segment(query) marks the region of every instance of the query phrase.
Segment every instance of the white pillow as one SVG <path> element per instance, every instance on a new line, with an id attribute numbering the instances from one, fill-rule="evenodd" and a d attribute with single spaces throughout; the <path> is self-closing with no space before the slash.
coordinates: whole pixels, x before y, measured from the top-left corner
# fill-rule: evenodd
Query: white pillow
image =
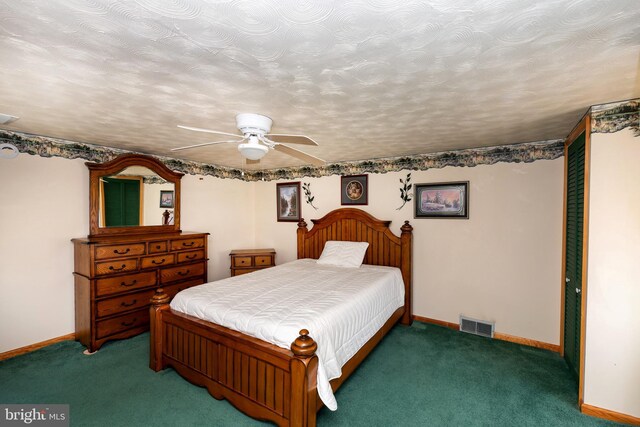
<path id="1" fill-rule="evenodd" d="M 369 244 L 368 242 L 334 241 L 326 241 L 323 251 L 317 262 L 319 264 L 331 265 L 343 267 L 359 268 L 362 263 Z"/>

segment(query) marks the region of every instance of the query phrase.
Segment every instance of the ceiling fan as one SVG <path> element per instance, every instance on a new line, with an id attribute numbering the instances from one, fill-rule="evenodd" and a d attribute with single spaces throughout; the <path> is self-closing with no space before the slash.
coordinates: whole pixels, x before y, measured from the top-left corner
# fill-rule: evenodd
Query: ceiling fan
<path id="1" fill-rule="evenodd" d="M 242 135 L 187 126 L 178 125 L 179 128 L 195 131 L 235 137 L 239 139 L 232 140 L 216 141 L 174 148 L 170 151 L 176 151 L 224 143 L 239 143 L 238 148 L 243 157 L 247 158 L 247 164 L 258 163 L 267 153 L 271 148 L 317 166 L 325 165 L 325 161 L 284 144 L 318 145 L 314 140 L 304 135 L 274 134 L 269 134 L 273 121 L 268 116 L 251 113 L 243 113 L 236 116 L 236 124 Z"/>

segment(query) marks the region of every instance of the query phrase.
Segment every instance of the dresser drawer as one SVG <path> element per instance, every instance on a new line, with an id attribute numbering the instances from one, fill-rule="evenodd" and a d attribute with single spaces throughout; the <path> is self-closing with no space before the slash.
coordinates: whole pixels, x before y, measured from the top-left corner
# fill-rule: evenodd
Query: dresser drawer
<path id="1" fill-rule="evenodd" d="M 182 252 L 177 254 L 178 263 L 182 263 L 194 261 L 199 260 L 201 260 L 205 258 L 204 254 L 204 250 L 197 250 L 199 251 L 194 251 Z"/>
<path id="2" fill-rule="evenodd" d="M 96 305 L 96 309 L 97 317 L 104 317 L 138 308 L 148 307 L 151 299 L 155 292 L 155 289 L 145 291 L 99 301 Z"/>
<path id="3" fill-rule="evenodd" d="M 193 280 L 172 285 L 167 286 L 163 288 L 164 293 L 168 295 L 172 299 L 179 292 L 190 287 L 199 285 L 205 282 L 201 279 L 196 279 L 198 280 Z"/>
<path id="4" fill-rule="evenodd" d="M 113 274 L 125 272 L 133 271 L 137 270 L 138 262 L 137 264 L 137 259 L 131 259 L 115 260 L 103 262 L 99 262 L 95 264 L 95 274 L 98 275 Z"/>
<path id="5" fill-rule="evenodd" d="M 169 283 L 174 281 L 181 280 L 198 276 L 203 276 L 205 269 L 204 263 L 198 263 L 194 264 L 170 268 L 165 268 L 160 271 L 160 280 L 161 284 Z"/>
<path id="6" fill-rule="evenodd" d="M 96 337 L 99 339 L 119 332 L 149 324 L 149 308 L 145 308 L 128 314 L 119 316 L 106 320 L 98 321 L 96 329 L 97 329 Z"/>
<path id="7" fill-rule="evenodd" d="M 233 263 L 235 267 L 248 267 L 252 266 L 252 257 L 248 256 L 237 256 L 233 257 Z"/>
<path id="8" fill-rule="evenodd" d="M 164 254 L 162 255 L 158 255 L 150 257 L 145 257 L 141 259 L 141 269 L 160 267 L 158 266 L 170 265 L 175 263 L 175 254 Z"/>
<path id="9" fill-rule="evenodd" d="M 157 241 L 153 242 L 149 242 L 149 248 L 148 253 L 151 254 L 167 252 L 167 242 L 165 241 Z"/>
<path id="10" fill-rule="evenodd" d="M 172 251 L 201 248 L 204 247 L 205 242 L 203 238 L 195 238 L 191 239 L 187 239 L 171 240 L 170 245 L 171 251 Z"/>
<path id="11" fill-rule="evenodd" d="M 95 246 L 95 259 L 99 260 L 102 259 L 114 258 L 123 257 L 127 257 L 145 254 L 145 243 L 133 243 L 129 244 L 125 244 L 102 246 Z"/>
<path id="12" fill-rule="evenodd" d="M 154 271 L 147 272 L 116 277 L 106 278 L 96 280 L 96 294 L 98 297 L 116 293 L 125 292 L 151 286 L 156 285 L 156 272 Z"/>
<path id="13" fill-rule="evenodd" d="M 270 256 L 255 256 L 254 259 L 254 265 L 257 266 L 271 266 L 272 264 L 272 257 Z"/>

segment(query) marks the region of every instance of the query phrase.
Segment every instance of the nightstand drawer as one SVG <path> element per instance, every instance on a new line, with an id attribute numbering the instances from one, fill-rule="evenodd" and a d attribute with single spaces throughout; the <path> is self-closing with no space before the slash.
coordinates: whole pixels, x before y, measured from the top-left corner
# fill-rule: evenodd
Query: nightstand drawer
<path id="1" fill-rule="evenodd" d="M 271 266 L 272 264 L 272 257 L 270 256 L 255 256 L 254 259 L 255 260 L 254 265 L 257 266 Z"/>
<path id="2" fill-rule="evenodd" d="M 252 266 L 252 257 L 243 257 L 237 256 L 233 258 L 235 267 L 248 267 Z"/>

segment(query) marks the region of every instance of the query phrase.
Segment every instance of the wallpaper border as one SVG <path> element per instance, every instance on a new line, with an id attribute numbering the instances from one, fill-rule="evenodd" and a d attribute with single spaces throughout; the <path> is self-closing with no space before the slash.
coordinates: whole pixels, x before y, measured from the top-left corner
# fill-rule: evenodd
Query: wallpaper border
<path id="1" fill-rule="evenodd" d="M 473 167 L 479 165 L 488 165 L 500 162 L 520 163 L 555 159 L 563 155 L 563 139 L 535 142 L 407 156 L 359 161 L 334 163 L 319 167 L 307 166 L 272 169 L 259 171 L 238 169 L 159 156 L 152 156 L 164 162 L 170 169 L 187 174 L 198 175 L 208 175 L 220 178 L 239 179 L 247 181 L 289 179 L 335 175 L 351 175 L 361 173 L 383 173 L 404 170 L 424 170 L 449 166 L 460 167 Z M 17 147 L 19 152 L 44 157 L 61 157 L 69 159 L 83 159 L 93 162 L 104 162 L 112 160 L 119 155 L 130 151 L 84 143 L 74 142 L 49 137 L 30 135 L 0 129 L 0 140 L 11 143 Z"/>
<path id="2" fill-rule="evenodd" d="M 593 106 L 591 109 L 591 133 L 612 133 L 620 131 L 626 128 L 630 128 L 634 133 L 634 137 L 640 137 L 640 98 L 630 100 Z"/>

